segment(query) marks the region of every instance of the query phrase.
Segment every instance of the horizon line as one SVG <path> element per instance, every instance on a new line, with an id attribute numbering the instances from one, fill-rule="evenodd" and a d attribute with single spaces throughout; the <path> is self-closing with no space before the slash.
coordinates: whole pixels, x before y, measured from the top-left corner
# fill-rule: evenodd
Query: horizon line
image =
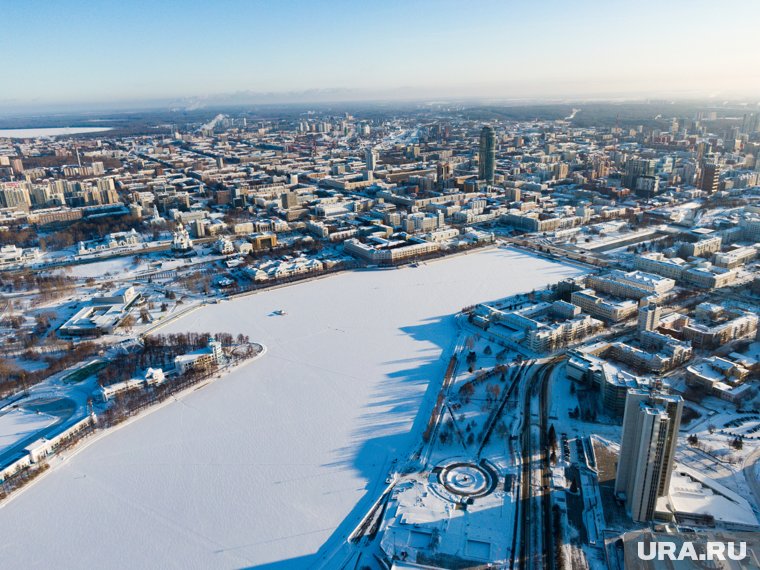
<path id="1" fill-rule="evenodd" d="M 357 89 L 337 87 L 282 91 L 253 91 L 249 90 L 203 95 L 171 96 L 102 99 L 73 101 L 32 101 L 26 102 L 13 99 L 0 100 L 0 115 L 22 115 L 31 113 L 96 112 L 142 110 L 172 110 L 179 109 L 187 111 L 248 106 L 268 106 L 374 104 L 502 104 L 548 104 L 644 102 L 651 101 L 684 102 L 715 102 L 719 104 L 730 103 L 749 106 L 760 106 L 760 92 L 708 92 L 693 90 L 680 90 L 579 93 L 563 95 L 544 94 L 522 95 L 501 95 L 445 94 L 443 88 L 440 96 L 428 93 L 413 95 L 407 92 L 416 88 L 404 87 L 376 90 Z"/>

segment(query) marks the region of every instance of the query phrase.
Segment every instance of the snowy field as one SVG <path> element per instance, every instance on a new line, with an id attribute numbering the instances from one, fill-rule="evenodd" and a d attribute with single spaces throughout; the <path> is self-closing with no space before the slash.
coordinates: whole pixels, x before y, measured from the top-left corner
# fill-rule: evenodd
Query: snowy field
<path id="1" fill-rule="evenodd" d="M 356 523 L 383 484 L 392 459 L 406 454 L 425 418 L 415 419 L 423 400 L 429 407 L 447 362 L 440 354 L 456 339 L 453 313 L 467 305 L 529 290 L 581 273 L 580 269 L 556 264 L 512 250 L 493 249 L 404 269 L 350 272 L 206 307 L 162 329 L 162 333 L 188 330 L 242 332 L 269 348 L 265 357 L 93 443 L 0 509 L 0 558 L 6 567 L 195 568 L 310 568 L 317 563 L 321 546 L 341 539 Z M 281 317 L 272 313 L 280 308 L 287 313 Z"/>
<path id="2" fill-rule="evenodd" d="M 94 277 L 100 277 L 108 275 L 115 276 L 120 276 L 125 272 L 134 268 L 133 257 L 117 257 L 109 259 L 76 265 L 70 266 L 67 271 L 70 276 L 83 278 Z"/>

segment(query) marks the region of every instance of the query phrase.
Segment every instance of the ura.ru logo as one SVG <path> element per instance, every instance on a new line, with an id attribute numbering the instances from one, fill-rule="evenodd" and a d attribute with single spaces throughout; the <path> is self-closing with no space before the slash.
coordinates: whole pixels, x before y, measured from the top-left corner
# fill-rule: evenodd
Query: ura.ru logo
<path id="1" fill-rule="evenodd" d="M 684 541 L 679 547 L 678 543 L 665 541 L 651 542 L 640 541 L 637 545 L 637 553 L 640 560 L 672 560 L 679 561 L 683 560 L 702 561 L 723 561 L 728 560 L 739 561 L 746 559 L 746 542 L 707 542 L 703 544 L 704 548 L 697 548 L 694 542 Z"/>

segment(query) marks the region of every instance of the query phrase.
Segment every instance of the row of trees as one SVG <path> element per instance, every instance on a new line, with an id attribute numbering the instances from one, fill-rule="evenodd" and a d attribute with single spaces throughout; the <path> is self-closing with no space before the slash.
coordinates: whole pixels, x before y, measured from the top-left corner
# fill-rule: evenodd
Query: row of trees
<path id="1" fill-rule="evenodd" d="M 76 285 L 76 281 L 71 277 L 58 273 L 42 273 L 25 270 L 17 272 L 3 274 L 0 280 L 0 286 L 7 291 L 11 292 L 16 291 L 25 291 L 38 290 L 43 299 L 52 292 L 63 289 L 67 291 L 72 291 Z"/>
<path id="2" fill-rule="evenodd" d="M 9 360 L 0 358 L 0 398 L 28 388 L 44 379 L 92 356 L 100 350 L 99 346 L 92 342 L 86 341 L 75 344 L 71 343 L 66 345 L 65 350 L 51 355 L 39 356 L 32 352 L 25 353 L 25 357 L 44 361 L 47 366 L 41 369 L 32 371 L 19 368 L 11 364 Z"/>
<path id="3" fill-rule="evenodd" d="M 690 434 L 687 438 L 687 443 L 691 446 L 700 449 L 704 449 L 697 435 L 695 434 Z M 743 439 L 741 435 L 736 435 L 730 442 L 730 444 L 734 449 L 739 450 L 743 449 Z"/>
<path id="4" fill-rule="evenodd" d="M 217 372 L 218 366 L 213 366 L 204 370 L 191 369 L 171 381 L 142 390 L 129 391 L 115 398 L 112 405 L 104 412 L 100 414 L 99 419 L 101 426 L 105 428 L 118 424 L 133 415 L 150 406 L 163 401 L 175 394 L 210 377 Z M 233 363 L 254 356 L 256 352 L 256 346 L 250 343 L 245 346 L 245 350 L 233 355 L 231 359 Z"/>
<path id="5" fill-rule="evenodd" d="M 212 335 L 208 332 L 198 333 L 192 332 L 149 336 L 143 339 L 143 345 L 139 350 L 118 356 L 106 367 L 98 373 L 98 381 L 101 386 L 106 386 L 129 379 L 134 377 L 138 370 L 142 370 L 150 367 L 168 369 L 173 367 L 174 357 L 206 347 Z M 223 347 L 229 348 L 235 345 L 249 345 L 250 341 L 247 335 L 240 334 L 236 337 L 229 333 L 215 333 L 214 338 L 221 343 Z"/>
<path id="6" fill-rule="evenodd" d="M 106 234 L 134 229 L 140 231 L 143 222 L 138 218 L 131 215 L 125 215 L 74 221 L 65 228 L 44 233 L 35 228 L 23 228 L 19 226 L 0 232 L 0 245 L 16 245 L 22 247 L 39 247 L 45 250 L 54 250 L 72 246 L 80 241 L 103 238 Z"/>

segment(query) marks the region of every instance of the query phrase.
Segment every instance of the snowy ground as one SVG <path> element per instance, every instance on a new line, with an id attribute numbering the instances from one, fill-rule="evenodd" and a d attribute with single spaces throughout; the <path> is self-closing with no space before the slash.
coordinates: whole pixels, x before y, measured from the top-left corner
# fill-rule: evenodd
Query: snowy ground
<path id="1" fill-rule="evenodd" d="M 234 568 L 238 567 L 307 568 L 315 564 L 314 554 L 333 536 L 340 536 L 367 511 L 366 499 L 383 486 L 390 461 L 406 452 L 426 417 L 414 422 L 430 380 L 429 399 L 435 395 L 447 361 L 440 355 L 456 338 L 452 314 L 466 305 L 540 287 L 581 271 L 510 250 L 493 249 L 405 269 L 352 272 L 274 290 L 200 309 L 166 327 L 161 332 L 190 330 L 242 332 L 268 347 L 267 356 L 82 449 L 0 510 L 0 557 L 8 567 L 95 567 Z M 285 316 L 272 314 L 282 308 Z"/>
<path id="2" fill-rule="evenodd" d="M 57 421 L 57 418 L 46 414 L 38 413 L 18 408 L 10 410 L 5 413 L 0 414 L 0 455 L 15 445 L 20 441 L 26 439 L 31 435 L 51 425 Z"/>
<path id="3" fill-rule="evenodd" d="M 120 276 L 125 272 L 134 268 L 134 261 L 132 256 L 127 257 L 118 257 L 101 261 L 77 265 L 72 265 L 67 271 L 70 276 L 84 278 L 91 277 L 95 278 L 107 276 Z"/>

